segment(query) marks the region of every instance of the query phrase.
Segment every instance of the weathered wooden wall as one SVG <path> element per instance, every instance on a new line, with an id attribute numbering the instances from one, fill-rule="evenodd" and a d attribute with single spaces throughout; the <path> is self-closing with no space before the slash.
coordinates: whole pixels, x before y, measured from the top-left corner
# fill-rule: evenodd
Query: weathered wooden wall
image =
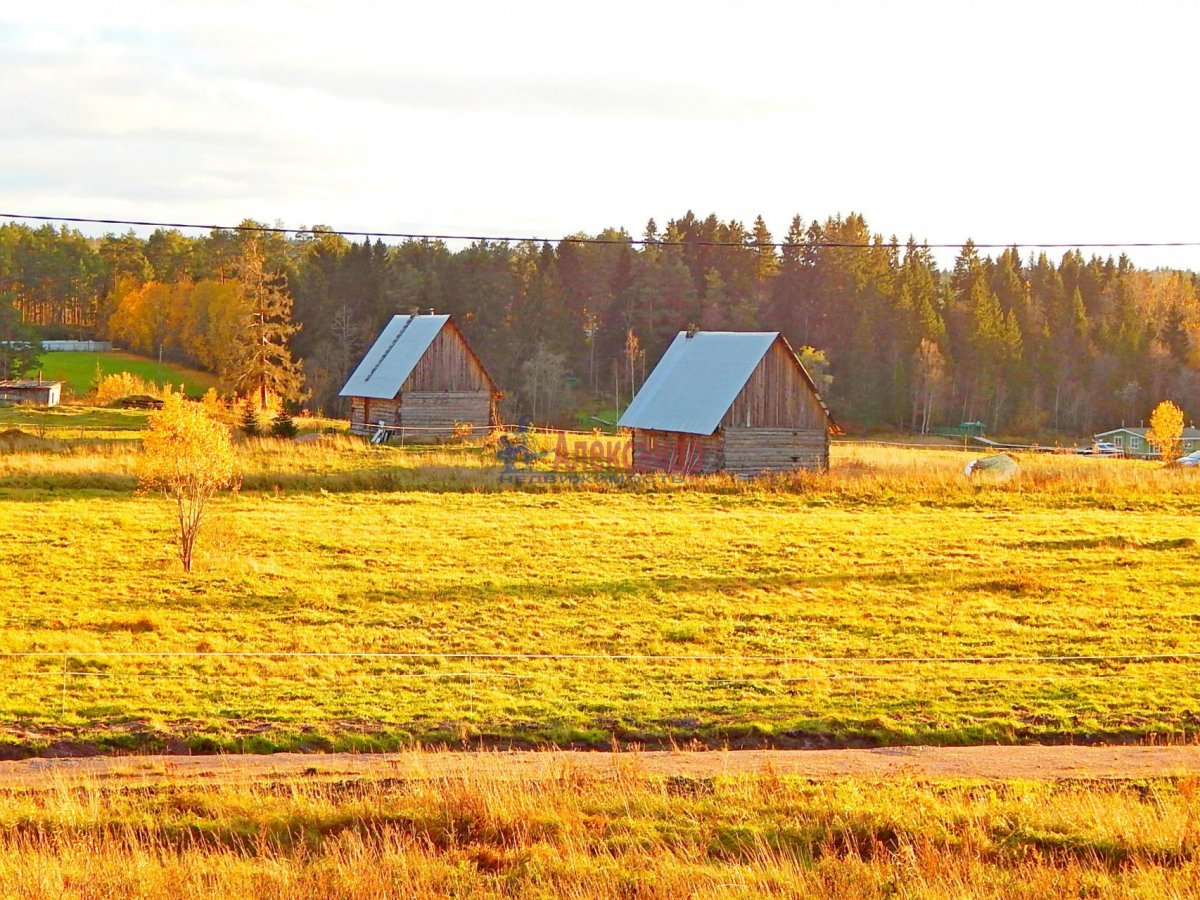
<path id="1" fill-rule="evenodd" d="M 401 393 L 435 391 L 463 392 L 476 391 L 490 392 L 495 388 L 480 363 L 453 322 L 448 322 L 440 331 L 401 387 Z"/>
<path id="2" fill-rule="evenodd" d="M 0 386 L 0 400 L 6 404 L 26 403 L 39 406 L 55 406 L 61 401 L 61 386 L 48 384 L 32 388 L 24 387 L 10 387 Z"/>
<path id="3" fill-rule="evenodd" d="M 704 474 L 720 471 L 725 465 L 722 436 L 720 430 L 713 437 L 673 432 L 652 431 L 637 429 L 633 434 L 632 468 L 638 473 L 659 472 L 678 474 Z"/>
<path id="4" fill-rule="evenodd" d="M 827 469 L 829 465 L 829 437 L 826 429 L 747 428 L 730 427 L 719 432 L 724 438 L 724 467 L 726 471 L 741 476 L 752 476 L 769 472 L 783 472 L 799 469 Z"/>
<path id="5" fill-rule="evenodd" d="M 388 426 L 398 424 L 397 415 L 400 404 L 398 399 L 381 399 L 357 397 L 352 397 L 350 404 L 350 432 L 356 434 L 366 434 L 381 422 Z"/>
<path id="6" fill-rule="evenodd" d="M 489 391 L 414 391 L 403 393 L 393 400 L 351 398 L 350 411 L 350 431 L 354 434 L 370 434 L 381 421 L 384 425 L 403 429 L 403 434 L 397 434 L 392 440 L 403 440 L 408 443 L 438 442 L 452 436 L 455 423 L 468 423 L 473 426 L 475 435 L 482 437 L 493 422 L 493 400 Z M 364 406 L 369 413 L 369 419 L 364 419 Z"/>
<path id="7" fill-rule="evenodd" d="M 414 391 L 401 394 L 400 414 L 398 424 L 404 428 L 403 441 L 419 443 L 443 440 L 452 436 L 455 423 L 467 423 L 473 426 L 475 436 L 482 436 L 486 434 L 491 418 L 491 395 L 485 391 Z"/>
<path id="8" fill-rule="evenodd" d="M 826 414 L 796 361 L 781 339 L 776 339 L 739 394 L 722 420 L 722 427 L 788 428 L 802 430 L 826 429 L 828 421 Z"/>

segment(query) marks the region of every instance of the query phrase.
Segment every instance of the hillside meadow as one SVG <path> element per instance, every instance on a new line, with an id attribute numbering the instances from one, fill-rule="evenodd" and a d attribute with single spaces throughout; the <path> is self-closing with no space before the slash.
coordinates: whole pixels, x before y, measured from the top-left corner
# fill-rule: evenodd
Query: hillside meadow
<path id="1" fill-rule="evenodd" d="M 173 553 L 171 512 L 162 499 L 135 493 L 136 441 L 0 439 L 0 652 L 0 736 L 6 755 L 139 749 L 233 750 L 387 748 L 413 743 L 596 746 L 700 742 L 712 746 L 1190 739 L 1200 721 L 1194 683 L 1200 663 L 1196 473 L 1143 462 L 1029 455 L 1016 479 L 998 485 L 967 481 L 961 452 L 835 445 L 833 472 L 756 482 L 710 478 L 682 485 L 514 487 L 500 484 L 495 455 L 480 447 L 435 449 L 374 447 L 342 435 L 298 443 L 251 439 L 238 444 L 243 488 L 219 501 L 199 547 L 196 572 L 185 577 Z M 1045 661 L 1027 658 L 1141 655 L 1167 658 Z"/>
<path id="2" fill-rule="evenodd" d="M 56 351 L 41 353 L 40 358 L 40 370 L 44 379 L 64 381 L 70 394 L 76 397 L 83 397 L 94 389 L 98 372 L 100 376 L 127 372 L 145 381 L 160 385 L 171 384 L 193 397 L 199 397 L 210 388 L 218 386 L 218 379 L 212 374 L 168 361 L 160 362 L 155 359 L 121 351 L 93 352 Z"/>

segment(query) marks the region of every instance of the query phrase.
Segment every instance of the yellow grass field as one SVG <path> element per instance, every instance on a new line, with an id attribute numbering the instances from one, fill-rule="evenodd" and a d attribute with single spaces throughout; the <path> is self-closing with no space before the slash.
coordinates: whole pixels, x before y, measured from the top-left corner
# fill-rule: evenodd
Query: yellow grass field
<path id="1" fill-rule="evenodd" d="M 1131 461 L 1028 455 L 1017 478 L 999 485 L 965 479 L 962 452 L 835 444 L 833 472 L 760 482 L 707 479 L 679 486 L 553 488 L 501 486 L 495 456 L 476 446 L 437 450 L 379 447 L 337 436 L 306 443 L 254 440 L 238 444 L 243 489 L 219 501 L 188 577 L 173 556 L 170 512 L 161 498 L 134 494 L 135 441 L 0 439 L 0 652 L 0 728 L 6 755 L 138 749 L 238 750 L 391 748 L 417 741 L 446 744 L 610 746 L 619 743 L 795 746 L 1161 739 L 1190 740 L 1200 722 L 1200 597 L 1195 523 L 1200 501 L 1196 472 Z"/>
<path id="2" fill-rule="evenodd" d="M 508 778 L 487 772 L 454 778 L 334 782 L 289 779 L 210 785 L 163 780 L 152 787 L 50 785 L 41 789 L 6 791 L 0 809 L 0 882 L 8 896 L 195 898 L 563 897 L 616 898 L 854 897 L 1151 898 L 1195 896 L 1200 890 L 1200 800 L 1194 780 L 1098 783 L 854 781 L 812 782 L 767 773 L 698 779 L 643 777 L 634 759 L 610 776 L 565 769 L 551 780 Z"/>

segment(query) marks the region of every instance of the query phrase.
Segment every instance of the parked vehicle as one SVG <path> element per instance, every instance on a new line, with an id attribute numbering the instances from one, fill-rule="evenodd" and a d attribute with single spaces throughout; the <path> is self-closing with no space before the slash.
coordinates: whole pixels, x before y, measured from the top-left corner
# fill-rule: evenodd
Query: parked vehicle
<path id="1" fill-rule="evenodd" d="M 1176 463 L 1181 466 L 1188 467 L 1200 467 L 1200 449 L 1177 459 Z"/>
<path id="2" fill-rule="evenodd" d="M 1098 441 L 1089 446 L 1083 447 L 1077 451 L 1079 455 L 1096 456 L 1123 457 L 1124 451 L 1111 442 L 1103 441 Z"/>

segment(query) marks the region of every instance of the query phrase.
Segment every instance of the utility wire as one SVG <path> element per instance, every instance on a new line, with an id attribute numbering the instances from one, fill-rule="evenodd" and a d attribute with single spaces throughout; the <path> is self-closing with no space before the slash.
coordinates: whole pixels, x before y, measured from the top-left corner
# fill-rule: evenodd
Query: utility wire
<path id="1" fill-rule="evenodd" d="M 797 243 L 789 242 L 747 242 L 688 239 L 677 241 L 628 237 L 617 238 L 567 236 L 556 238 L 529 236 L 446 234 L 331 229 L 320 226 L 313 228 L 294 228 L 260 225 L 225 225 L 122 219 L 0 213 L 0 218 L 18 220 L 202 230 L 286 234 L 336 235 L 344 237 L 387 238 L 410 240 L 458 241 L 500 243 L 562 243 L 584 245 L 617 245 L 715 247 L 798 249 L 808 247 L 851 249 L 887 248 L 892 241 L 876 242 L 809 241 Z M 1041 249 L 1106 249 L 1200 247 L 1200 241 L 1137 241 L 1133 242 L 1036 242 L 972 243 L 976 249 L 1001 250 L 1012 248 Z M 917 245 L 924 249 L 960 249 L 967 243 L 936 243 L 922 242 Z"/>

